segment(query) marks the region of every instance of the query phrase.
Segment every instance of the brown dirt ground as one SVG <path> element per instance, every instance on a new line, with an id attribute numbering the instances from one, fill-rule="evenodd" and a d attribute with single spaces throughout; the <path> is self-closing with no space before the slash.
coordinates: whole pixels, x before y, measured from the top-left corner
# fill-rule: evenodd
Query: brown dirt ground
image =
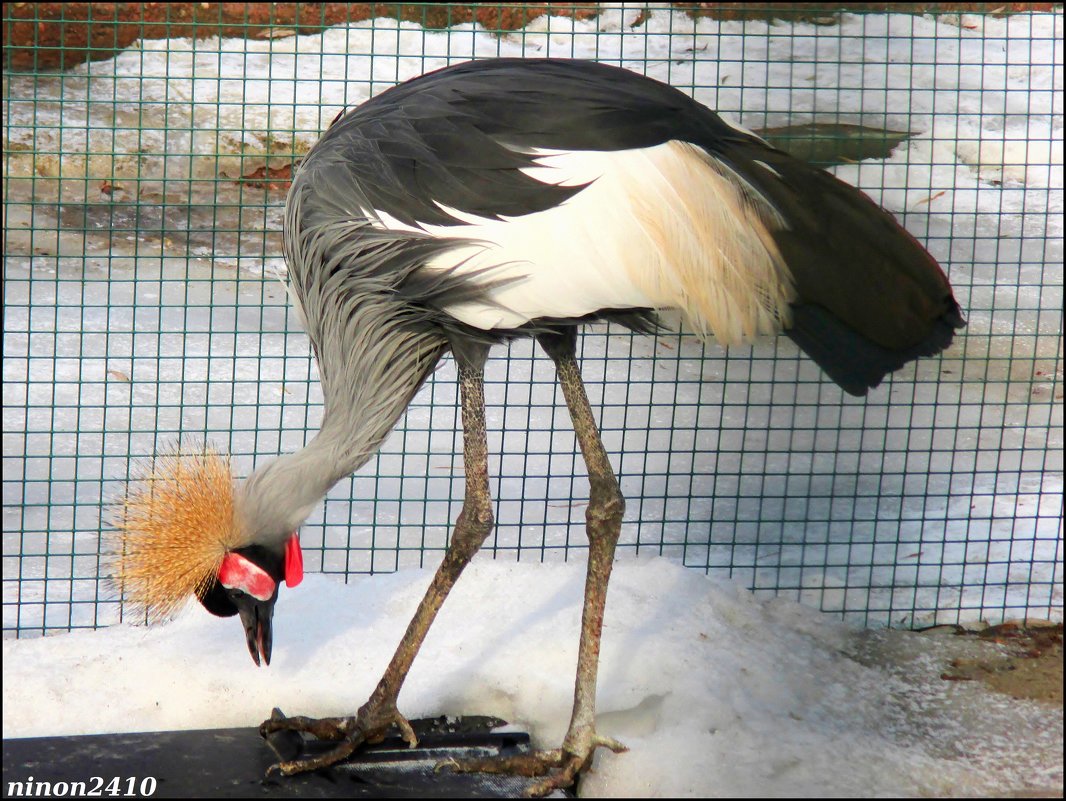
<path id="1" fill-rule="evenodd" d="M 1063 702 L 1063 625 L 1029 620 L 1008 622 L 976 631 L 955 627 L 957 636 L 1003 645 L 1007 652 L 981 658 L 955 658 L 941 677 L 950 681 L 981 681 L 994 690 L 1016 698 L 1040 701 L 1061 706 Z M 943 626 L 931 631 L 943 631 Z"/>

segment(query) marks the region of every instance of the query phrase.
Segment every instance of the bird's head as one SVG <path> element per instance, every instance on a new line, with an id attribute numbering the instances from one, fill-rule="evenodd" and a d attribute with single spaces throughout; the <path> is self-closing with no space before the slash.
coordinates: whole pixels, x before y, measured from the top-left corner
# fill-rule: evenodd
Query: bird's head
<path id="1" fill-rule="evenodd" d="M 123 598 L 154 621 L 170 616 L 193 594 L 210 613 L 224 617 L 239 615 L 245 630 L 248 649 L 257 665 L 270 662 L 272 646 L 272 616 L 281 581 L 292 587 L 302 580 L 302 556 L 297 533 L 259 530 L 246 520 L 227 458 L 205 447 L 194 452 L 172 452 L 157 456 L 131 485 L 115 514 L 115 581 Z"/>

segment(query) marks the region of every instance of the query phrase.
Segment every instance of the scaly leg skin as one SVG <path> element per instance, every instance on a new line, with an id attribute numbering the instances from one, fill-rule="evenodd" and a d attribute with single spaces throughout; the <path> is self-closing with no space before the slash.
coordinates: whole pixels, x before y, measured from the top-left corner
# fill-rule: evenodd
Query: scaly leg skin
<path id="1" fill-rule="evenodd" d="M 627 750 L 623 744 L 595 732 L 595 698 L 599 651 L 607 589 L 621 527 L 625 504 L 598 431 L 576 363 L 576 329 L 559 333 L 538 335 L 538 341 L 554 362 L 590 477 L 590 501 L 586 513 L 589 553 L 572 719 L 561 748 L 507 758 L 451 761 L 443 764 L 462 772 L 489 772 L 546 777 L 526 790 L 529 795 L 540 796 L 572 785 L 580 772 L 590 767 L 596 747 L 606 747 L 617 753 Z"/>
<path id="2" fill-rule="evenodd" d="M 417 739 L 409 723 L 397 710 L 397 699 L 404 680 L 438 611 L 463 570 L 477 551 L 494 526 L 488 482 L 484 404 L 483 367 L 488 354 L 488 345 L 469 345 L 454 350 L 458 362 L 462 404 L 466 490 L 463 508 L 456 522 L 450 546 L 389 665 L 370 698 L 354 716 L 316 719 L 299 716 L 291 717 L 276 715 L 260 724 L 260 733 L 264 738 L 277 731 L 307 732 L 320 739 L 341 741 L 335 748 L 322 755 L 280 762 L 269 770 L 291 775 L 332 765 L 346 758 L 364 743 L 380 741 L 390 725 L 396 724 L 410 747 L 417 745 Z"/>

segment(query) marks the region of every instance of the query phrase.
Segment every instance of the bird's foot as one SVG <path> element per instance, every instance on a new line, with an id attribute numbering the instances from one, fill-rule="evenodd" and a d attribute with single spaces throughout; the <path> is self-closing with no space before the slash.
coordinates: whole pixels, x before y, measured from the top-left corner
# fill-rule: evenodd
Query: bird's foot
<path id="1" fill-rule="evenodd" d="M 448 760 L 437 765 L 438 770 L 450 768 L 458 772 L 478 772 L 543 778 L 526 789 L 525 794 L 532 797 L 546 796 L 554 790 L 570 788 L 576 781 L 578 776 L 590 767 L 596 747 L 605 747 L 616 753 L 628 751 L 626 746 L 614 739 L 600 736 L 590 727 L 586 730 L 569 733 L 561 748 L 503 757 L 491 757 L 478 759 Z"/>
<path id="2" fill-rule="evenodd" d="M 268 776 L 274 773 L 293 775 L 334 765 L 354 753 L 362 744 L 382 741 L 390 725 L 396 725 L 405 741 L 412 748 L 417 745 L 417 738 L 408 721 L 398 712 L 394 703 L 367 704 L 361 708 L 356 716 L 324 718 L 312 718 L 301 716 L 286 717 L 276 708 L 271 717 L 260 725 L 260 734 L 279 755 L 280 761 L 268 769 Z M 276 748 L 273 741 L 279 732 L 308 733 L 321 740 L 338 741 L 337 746 L 320 755 L 303 757 L 295 756 L 287 758 L 289 752 Z"/>

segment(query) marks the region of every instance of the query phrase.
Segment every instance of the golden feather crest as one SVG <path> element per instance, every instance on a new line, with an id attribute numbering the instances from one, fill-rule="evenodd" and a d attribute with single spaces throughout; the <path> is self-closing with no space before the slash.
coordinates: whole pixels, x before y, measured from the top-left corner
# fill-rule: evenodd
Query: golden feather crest
<path id="1" fill-rule="evenodd" d="M 206 445 L 193 450 L 175 447 L 135 467 L 132 481 L 124 497 L 116 503 L 113 516 L 113 580 L 123 598 L 153 621 L 170 616 L 193 594 L 201 594 L 218 571 L 226 552 L 246 544 L 235 518 L 235 485 L 228 458 Z"/>

